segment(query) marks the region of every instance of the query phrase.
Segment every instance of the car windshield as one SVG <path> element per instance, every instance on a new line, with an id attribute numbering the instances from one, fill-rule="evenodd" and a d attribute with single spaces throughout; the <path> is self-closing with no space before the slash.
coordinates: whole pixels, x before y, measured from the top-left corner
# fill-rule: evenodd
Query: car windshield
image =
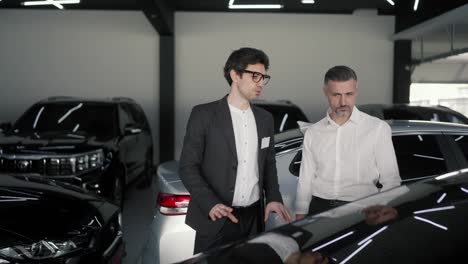
<path id="1" fill-rule="evenodd" d="M 34 106 L 25 113 L 15 124 L 12 130 L 14 134 L 36 133 L 39 135 L 49 133 L 61 133 L 80 136 L 81 135 L 93 135 L 99 137 L 109 137 L 117 134 L 117 120 L 115 111 L 113 105 L 79 102 L 64 102 L 66 103 L 40 104 Z"/>

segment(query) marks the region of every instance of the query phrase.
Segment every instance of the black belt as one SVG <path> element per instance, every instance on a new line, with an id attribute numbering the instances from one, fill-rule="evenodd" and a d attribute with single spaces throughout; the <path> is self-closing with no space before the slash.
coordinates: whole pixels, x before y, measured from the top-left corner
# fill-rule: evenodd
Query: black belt
<path id="1" fill-rule="evenodd" d="M 231 206 L 231 208 L 233 208 L 235 210 L 239 211 L 248 209 L 252 208 L 257 207 L 260 205 L 260 200 L 257 200 L 257 201 L 247 206 Z"/>
<path id="2" fill-rule="evenodd" d="M 349 203 L 349 201 L 337 200 L 336 199 L 332 200 L 325 199 L 315 196 L 313 196 L 312 199 L 314 201 L 322 203 L 326 203 L 330 205 L 331 206 L 338 206 L 342 205 L 346 203 Z"/>

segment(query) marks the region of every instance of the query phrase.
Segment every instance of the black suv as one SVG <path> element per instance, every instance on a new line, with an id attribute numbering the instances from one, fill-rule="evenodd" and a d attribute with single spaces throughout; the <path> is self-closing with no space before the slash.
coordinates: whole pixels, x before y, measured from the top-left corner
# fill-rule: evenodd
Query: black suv
<path id="1" fill-rule="evenodd" d="M 35 104 L 26 111 L 0 139 L 0 171 L 11 174 L 67 181 L 107 197 L 117 204 L 122 205 L 125 185 L 141 176 L 151 178 L 153 167 L 153 144 L 149 125 L 146 117 L 140 106 L 133 100 L 128 98 L 96 99 L 85 99 L 73 97 L 51 97 Z"/>
<path id="2" fill-rule="evenodd" d="M 287 100 L 270 101 L 260 100 L 253 100 L 253 104 L 262 108 L 266 110 L 272 114 L 274 119 L 274 126 L 275 134 L 283 132 L 292 129 L 298 128 L 297 121 L 309 122 L 307 118 L 303 112 L 298 106 Z"/>

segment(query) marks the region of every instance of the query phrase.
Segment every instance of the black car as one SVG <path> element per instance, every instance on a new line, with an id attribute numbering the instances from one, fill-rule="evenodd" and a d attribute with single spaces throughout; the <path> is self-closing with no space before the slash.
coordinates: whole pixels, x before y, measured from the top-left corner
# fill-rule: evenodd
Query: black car
<path id="1" fill-rule="evenodd" d="M 83 189 L 66 183 L 25 176 L 14 176 L 0 173 L 0 263 L 11 264 L 21 263 L 62 264 L 120 264 L 125 254 L 125 247 L 122 237 L 121 216 L 119 208 L 115 205 L 93 195 L 87 194 Z"/>
<path id="2" fill-rule="evenodd" d="M 468 124 L 468 118 L 462 114 L 454 110 L 447 107 L 438 105 L 436 106 L 420 106 L 404 104 L 393 104 L 389 105 L 381 104 L 364 104 L 362 105 L 357 105 L 358 109 L 368 114 L 384 120 L 420 120 L 435 121 L 456 123 L 463 124 Z"/>
<path id="3" fill-rule="evenodd" d="M 298 121 L 308 122 L 307 118 L 301 109 L 296 105 L 289 101 L 285 100 L 272 101 L 260 100 L 253 100 L 253 104 L 262 108 L 268 111 L 273 115 L 274 123 L 274 132 L 275 134 L 283 132 L 292 129 L 298 128 Z"/>
<path id="4" fill-rule="evenodd" d="M 182 263 L 283 263 L 283 260 L 300 259 L 304 261 L 299 263 L 323 263 L 321 262 L 306 262 L 311 259 L 327 258 L 330 263 L 364 264 L 409 263 L 448 263 L 452 260 L 465 261 L 468 256 L 466 248 L 468 241 L 468 180 L 468 169 L 463 169 L 407 185 L 400 186 L 359 200 L 278 228 L 248 240 L 220 247 L 188 260 Z"/>
<path id="5" fill-rule="evenodd" d="M 122 205 L 125 185 L 141 177 L 151 178 L 153 167 L 153 143 L 149 125 L 146 117 L 140 106 L 133 100 L 128 98 L 96 99 L 86 99 L 71 97 L 53 97 L 41 101 L 30 107 L 13 125 L 0 140 L 0 172 L 18 175 L 26 175 L 70 182 L 109 198 L 117 204 Z"/>

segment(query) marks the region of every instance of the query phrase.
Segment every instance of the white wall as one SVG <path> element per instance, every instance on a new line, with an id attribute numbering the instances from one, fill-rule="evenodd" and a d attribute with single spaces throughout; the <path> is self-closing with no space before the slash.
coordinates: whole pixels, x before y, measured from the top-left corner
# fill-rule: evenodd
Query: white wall
<path id="1" fill-rule="evenodd" d="M 159 124 L 159 36 L 141 11 L 101 11 L 37 10 L 0 10 L 0 121 L 14 121 L 29 106 L 40 99 L 50 96 L 63 95 L 100 98 L 105 97 L 124 96 L 133 98 L 142 105 L 151 124 L 155 145 L 155 154 L 157 159 Z"/>
<path id="2" fill-rule="evenodd" d="M 359 81 L 359 96 L 358 103 L 391 103 L 392 98 L 393 60 L 393 43 L 390 38 L 394 31 L 394 18 L 390 16 L 315 15 L 305 14 L 266 14 L 244 13 L 207 13 L 177 12 L 175 17 L 176 87 L 176 141 L 175 157 L 179 159 L 186 124 L 191 108 L 197 104 L 218 99 L 229 92 L 229 87 L 223 77 L 222 69 L 227 58 L 232 51 L 244 46 L 250 46 L 264 50 L 270 56 L 271 64 L 269 73 L 273 78 L 263 91 L 262 99 L 288 99 L 300 106 L 312 121 L 316 121 L 324 115 L 327 104 L 322 92 L 323 76 L 327 69 L 335 65 L 344 64 L 356 69 Z"/>

